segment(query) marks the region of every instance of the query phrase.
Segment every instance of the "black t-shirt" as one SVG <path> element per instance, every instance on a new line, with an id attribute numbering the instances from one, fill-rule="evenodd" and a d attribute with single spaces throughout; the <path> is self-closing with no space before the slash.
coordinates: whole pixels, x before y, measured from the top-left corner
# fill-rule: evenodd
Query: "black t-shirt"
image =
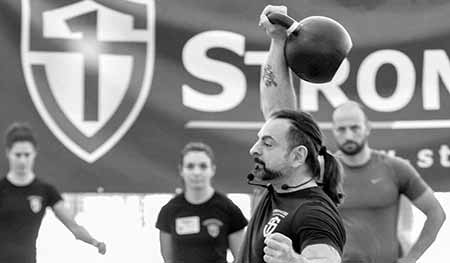
<path id="1" fill-rule="evenodd" d="M 17 263 L 34 263 L 36 260 L 36 241 L 39 230 L 46 207 L 51 207 L 58 202 L 62 198 L 58 191 L 52 186 L 38 179 L 34 179 L 31 184 L 24 186 L 16 186 L 12 184 L 5 178 L 0 180 L 0 262 Z"/>
<path id="2" fill-rule="evenodd" d="M 228 236 L 233 233 L 242 229 L 247 225 L 247 221 L 239 208 L 229 199 L 221 193 L 215 192 L 213 196 L 206 202 L 201 204 L 192 204 L 186 201 L 183 194 L 179 194 L 172 199 L 161 209 L 155 226 L 162 231 L 171 234 L 173 239 L 174 253 L 174 259 L 176 263 L 222 263 L 226 262 L 226 252 L 228 248 Z"/>
<path id="3" fill-rule="evenodd" d="M 263 263 L 263 256 L 264 240 L 266 236 L 272 233 L 277 232 L 287 236 L 292 240 L 294 250 L 300 254 L 305 247 L 315 244 L 326 244 L 332 246 L 341 254 L 346 238 L 343 223 L 340 215 L 331 199 L 326 195 L 320 187 L 314 187 L 288 193 L 277 193 L 270 187 L 263 195 L 250 221 L 240 254 L 238 258 L 237 262 L 242 263 Z"/>

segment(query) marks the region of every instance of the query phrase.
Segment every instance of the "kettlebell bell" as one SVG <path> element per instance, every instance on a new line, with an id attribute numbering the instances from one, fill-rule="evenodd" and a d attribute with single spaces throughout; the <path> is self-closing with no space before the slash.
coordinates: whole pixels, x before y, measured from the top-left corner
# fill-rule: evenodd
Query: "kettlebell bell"
<path id="1" fill-rule="evenodd" d="M 298 22 L 286 15 L 276 13 L 272 13 L 267 15 L 269 21 L 273 24 L 277 24 L 286 28 L 288 36 L 285 43 L 284 50 L 284 55 L 287 63 L 290 68 L 297 76 L 306 81 L 314 83 L 323 83 L 331 81 L 339 67 L 350 51 L 352 47 L 352 41 L 349 34 L 343 26 L 333 19 L 323 16 L 310 16 Z"/>

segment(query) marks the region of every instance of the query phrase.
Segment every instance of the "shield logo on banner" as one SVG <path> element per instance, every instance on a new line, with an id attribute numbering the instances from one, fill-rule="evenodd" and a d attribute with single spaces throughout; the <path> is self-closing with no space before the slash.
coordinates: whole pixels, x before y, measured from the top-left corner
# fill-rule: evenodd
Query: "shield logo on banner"
<path id="1" fill-rule="evenodd" d="M 41 196 L 37 196 L 33 195 L 28 197 L 30 208 L 34 213 L 38 213 L 42 208 L 42 198 Z"/>
<path id="2" fill-rule="evenodd" d="M 153 0 L 133 0 L 113 1 L 99 0 L 69 1 L 65 6 L 61 0 L 22 0 L 21 56 L 24 73 L 28 89 L 33 102 L 40 115 L 48 127 L 61 142 L 76 155 L 87 162 L 92 163 L 109 151 L 123 136 L 135 121 L 146 101 L 150 90 L 154 63 L 155 8 Z"/>

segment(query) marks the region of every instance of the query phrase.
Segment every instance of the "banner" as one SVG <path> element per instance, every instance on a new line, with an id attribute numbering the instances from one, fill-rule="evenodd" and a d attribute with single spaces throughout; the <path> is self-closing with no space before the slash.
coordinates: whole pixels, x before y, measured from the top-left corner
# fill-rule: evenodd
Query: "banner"
<path id="1" fill-rule="evenodd" d="M 218 189 L 227 192 L 250 192 L 251 188 L 246 183 L 246 175 L 254 164 L 248 152 L 263 121 L 259 106 L 259 72 L 270 42 L 263 29 L 258 27 L 259 14 L 267 3 L 262 1 L 185 0 L 181 1 L 123 0 L 76 1 L 62 0 L 5 0 L 0 3 L 0 57 L 3 62 L 0 72 L 1 89 L 0 124 L 3 128 L 16 121 L 28 121 L 38 135 L 39 151 L 35 166 L 37 176 L 53 183 L 63 192 L 172 192 L 181 185 L 178 168 L 180 150 L 188 141 L 202 141 L 212 146 L 217 156 L 217 173 L 213 182 Z M 373 127 L 369 142 L 372 147 L 409 159 L 435 191 L 450 191 L 450 61 L 450 31 L 448 24 L 450 5 L 447 1 L 291 1 L 277 1 L 287 6 L 289 15 L 298 20 L 313 15 L 329 16 L 344 25 L 352 36 L 354 47 L 331 83 L 316 85 L 296 79 L 295 84 L 301 108 L 312 113 L 323 129 L 329 149 L 336 150 L 331 132 L 331 115 L 334 107 L 351 98 L 364 106 Z M 1 158 L 0 173 L 6 174 L 8 167 L 7 158 Z"/>

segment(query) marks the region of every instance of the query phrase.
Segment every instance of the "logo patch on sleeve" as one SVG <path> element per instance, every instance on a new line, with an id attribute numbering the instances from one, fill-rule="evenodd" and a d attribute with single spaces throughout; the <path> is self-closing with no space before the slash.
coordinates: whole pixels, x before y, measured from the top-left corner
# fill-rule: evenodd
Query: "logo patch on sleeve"
<path id="1" fill-rule="evenodd" d="M 28 197 L 30 208 L 32 211 L 32 212 L 36 213 L 40 212 L 43 206 L 42 205 L 42 198 L 41 196 L 31 195 L 32 196 L 28 196 Z"/>
<path id="2" fill-rule="evenodd" d="M 216 238 L 220 233 L 220 229 L 223 225 L 223 221 L 222 223 L 220 220 L 213 218 L 203 221 L 202 225 L 206 226 L 208 233 L 211 237 Z"/>

